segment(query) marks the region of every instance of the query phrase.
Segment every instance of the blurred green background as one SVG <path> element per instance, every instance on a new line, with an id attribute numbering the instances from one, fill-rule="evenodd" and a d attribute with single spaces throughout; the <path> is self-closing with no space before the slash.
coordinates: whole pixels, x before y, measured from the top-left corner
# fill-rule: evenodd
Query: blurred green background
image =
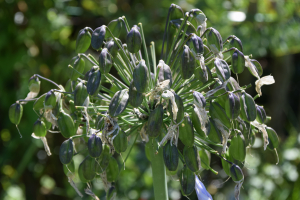
<path id="1" fill-rule="evenodd" d="M 278 150 L 280 161 L 277 166 L 275 152 L 269 150 L 263 151 L 261 136 L 259 134 L 253 148 L 248 150 L 244 171 L 245 179 L 240 197 L 242 199 L 300 199 L 300 120 L 300 0 L 233 0 L 229 1 L 213 0 L 164 1 L 150 0 L 139 1 L 135 0 L 101 0 L 97 1 L 87 0 L 76 1 L 72 0 L 0 0 L 0 105 L 0 137 L 0 199 L 80 199 L 68 182 L 58 157 L 59 146 L 64 140 L 62 136 L 48 133 L 47 138 L 53 155 L 48 158 L 40 141 L 31 137 L 33 123 L 36 119 L 31 102 L 24 106 L 24 114 L 19 127 L 23 136 L 21 140 L 15 127 L 8 119 L 8 107 L 17 100 L 26 97 L 28 90 L 28 80 L 33 74 L 37 73 L 58 83 L 64 85 L 68 79 L 66 68 L 74 54 L 76 37 L 79 30 L 87 26 L 94 29 L 118 17 L 125 15 L 131 26 L 143 22 L 147 45 L 152 41 L 156 42 L 157 56 L 161 46 L 164 27 L 168 9 L 171 3 L 179 4 L 186 12 L 193 8 L 199 8 L 206 14 L 208 27 L 212 26 L 220 32 L 224 40 L 230 35 L 236 35 L 243 43 L 245 55 L 251 54 L 263 65 L 264 75 L 274 75 L 276 83 L 262 88 L 263 96 L 257 99 L 257 103 L 264 106 L 267 114 L 273 118 L 267 125 L 273 127 L 281 138 Z M 152 182 L 150 164 L 144 155 L 144 144 L 140 141 L 134 148 L 126 164 L 126 171 L 122 170 L 117 186 L 119 199 L 153 199 Z M 200 174 L 207 189 L 217 200 L 234 199 L 234 183 L 231 179 L 225 183 L 227 178 L 221 167 L 220 160 L 212 155 L 211 167 L 220 172 L 217 176 L 206 170 Z M 168 182 L 170 199 L 187 199 L 181 196 L 179 182 L 172 176 Z M 255 82 L 255 78 L 246 69 L 239 78 L 242 85 Z M 105 199 L 101 180 L 95 180 L 93 190 L 101 199 Z M 43 80 L 40 94 L 47 92 L 53 86 Z M 240 11 L 239 16 L 232 20 L 233 11 Z M 246 91 L 255 96 L 254 86 Z M 85 185 L 78 183 L 82 192 Z M 189 198 L 197 199 L 195 192 Z M 92 199 L 85 195 L 83 199 Z"/>

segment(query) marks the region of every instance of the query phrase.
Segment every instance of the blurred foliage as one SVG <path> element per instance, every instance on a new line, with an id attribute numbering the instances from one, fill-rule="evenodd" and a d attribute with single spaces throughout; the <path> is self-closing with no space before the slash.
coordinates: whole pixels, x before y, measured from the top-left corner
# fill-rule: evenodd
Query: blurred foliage
<path id="1" fill-rule="evenodd" d="M 0 199 L 80 199 L 68 182 L 58 157 L 59 146 L 63 141 L 63 137 L 55 137 L 55 134 L 47 134 L 49 145 L 53 152 L 53 156 L 47 157 L 41 142 L 31 137 L 32 127 L 36 117 L 29 105 L 24 107 L 24 114 L 19 127 L 24 137 L 20 139 L 14 125 L 10 123 L 7 115 L 9 106 L 17 99 L 24 98 L 28 92 L 27 85 L 30 76 L 36 73 L 62 84 L 67 83 L 66 68 L 74 54 L 76 36 L 79 30 L 85 26 L 89 26 L 94 29 L 120 16 L 125 16 L 131 26 L 141 21 L 144 25 L 144 31 L 147 43 L 155 41 L 157 50 L 161 48 L 163 32 L 168 9 L 171 3 L 179 4 L 185 11 L 195 8 L 201 9 L 208 17 L 208 27 L 213 26 L 220 32 L 224 40 L 230 35 L 234 34 L 242 40 L 245 54 L 252 53 L 254 58 L 259 58 L 266 74 L 273 73 L 276 83 L 267 89 L 260 101 L 266 105 L 267 114 L 272 116 L 272 122 L 281 140 L 279 151 L 280 163 L 276 165 L 276 157 L 274 152 L 267 150 L 264 154 L 259 138 L 255 143 L 254 148 L 249 150 L 247 157 L 244 188 L 241 192 L 241 199 L 300 199 L 300 181 L 299 177 L 300 169 L 300 127 L 299 123 L 300 99 L 300 84 L 299 80 L 300 72 L 300 4 L 299 0 L 234 0 L 228 1 L 218 0 L 156 1 L 146 0 L 142 2 L 131 0 L 103 0 L 99 1 L 85 0 L 78 1 L 44 0 L 28 0 L 24 1 L 14 0 L 0 0 L 0 61 L 1 65 L 0 84 L 1 100 L 0 109 L 1 113 L 0 134 L 1 138 L 0 149 Z M 134 146 L 132 153 L 126 163 L 126 170 L 121 172 L 117 187 L 119 199 L 153 199 L 151 169 L 144 153 L 144 146 L 141 142 Z M 226 177 L 218 162 L 212 162 L 212 167 L 219 172 L 219 176 L 207 171 L 201 173 L 202 179 L 208 190 L 213 195 L 214 199 L 234 199 L 233 191 L 234 183 L 230 180 L 224 184 Z M 170 199 L 184 199 L 179 192 L 179 183 L 174 175 L 169 181 Z M 246 15 L 246 20 L 242 22 L 235 22 L 228 19 L 228 11 L 243 11 Z M 96 180 L 97 194 L 102 199 L 104 194 L 100 180 Z M 43 82 L 41 94 L 46 92 L 52 87 L 49 83 Z M 250 77 L 242 74 L 240 82 Z M 195 200 L 196 196 L 194 192 L 189 198 Z M 79 183 L 79 188 L 83 191 L 84 185 Z M 80 162 L 83 158 L 75 158 Z M 83 199 L 90 199 L 86 195 Z M 130 144 L 134 141 L 131 137 Z"/>

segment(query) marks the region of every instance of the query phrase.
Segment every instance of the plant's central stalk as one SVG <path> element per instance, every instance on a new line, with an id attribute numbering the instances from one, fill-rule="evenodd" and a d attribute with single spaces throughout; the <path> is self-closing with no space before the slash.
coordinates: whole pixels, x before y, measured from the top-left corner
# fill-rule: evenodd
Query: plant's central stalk
<path id="1" fill-rule="evenodd" d="M 146 145 L 146 148 L 148 148 L 150 155 L 152 171 L 153 181 L 154 195 L 156 200 L 168 200 L 167 180 L 166 177 L 166 170 L 165 165 L 163 159 L 163 149 L 161 148 L 158 149 L 158 145 L 155 139 L 152 139 L 154 140 L 150 140 Z"/>

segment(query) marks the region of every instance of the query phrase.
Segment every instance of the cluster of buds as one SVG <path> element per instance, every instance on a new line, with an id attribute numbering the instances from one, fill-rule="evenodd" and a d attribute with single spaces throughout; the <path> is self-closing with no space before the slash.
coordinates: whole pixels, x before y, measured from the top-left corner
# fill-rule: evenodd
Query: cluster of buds
<path id="1" fill-rule="evenodd" d="M 157 143 L 157 149 L 162 148 L 165 167 L 172 172 L 177 172 L 181 185 L 183 195 L 190 195 L 195 189 L 198 196 L 211 197 L 198 177 L 202 168 L 216 172 L 210 166 L 210 153 L 216 154 L 222 161 L 223 170 L 237 183 L 234 196 L 239 200 L 239 191 L 244 180 L 243 170 L 246 154 L 246 148 L 252 146 L 258 131 L 262 133 L 265 147 L 276 151 L 278 144 L 278 137 L 275 131 L 264 124 L 267 118 L 264 108 L 255 103 L 255 99 L 262 95 L 260 86 L 274 83 L 273 77 L 269 75 L 261 78 L 263 71 L 259 62 L 244 55 L 242 43 L 237 37 L 232 35 L 223 41 L 219 32 L 213 28 L 207 28 L 205 15 L 200 9 L 194 9 L 184 14 L 179 6 L 172 4 L 169 10 L 164 34 L 160 60 L 157 66 L 154 42 L 151 42 L 149 56 L 141 23 L 130 28 L 125 17 L 121 17 L 93 30 L 87 27 L 79 31 L 76 43 L 76 56 L 69 67 L 69 80 L 65 87 L 39 75 L 34 75 L 29 81 L 29 93 L 26 99 L 19 100 L 9 108 L 9 117 L 12 123 L 18 125 L 22 117 L 23 105 L 30 101 L 34 101 L 33 108 L 38 117 L 33 128 L 33 136 L 44 141 L 46 153 L 51 155 L 46 138 L 47 132 L 58 132 L 67 139 L 60 146 L 59 157 L 69 181 L 81 197 L 82 195 L 73 180 L 75 173 L 83 183 L 88 183 L 99 175 L 104 184 L 108 199 L 115 199 L 116 189 L 113 183 L 118 180 L 119 170 L 118 163 L 113 154 L 127 151 L 128 137 L 135 135 L 147 143 Z M 245 91 L 251 84 L 242 87 L 232 74 L 238 75 L 246 69 L 259 80 L 255 82 L 257 94 L 254 98 Z M 40 89 L 40 79 L 53 83 L 57 87 L 38 97 Z M 76 146 L 79 141 L 75 138 L 84 138 L 87 151 L 76 153 Z M 78 167 L 74 167 L 73 156 L 79 153 L 83 154 L 85 158 Z M 120 80 L 110 73 L 112 66 L 117 70 Z M 126 43 L 117 38 L 126 30 Z M 86 188 L 86 194 L 96 197 L 90 188 Z M 86 55 L 88 48 L 95 53 Z M 87 62 L 91 63 L 93 67 L 87 69 Z M 103 82 L 108 82 L 111 86 L 104 86 Z M 179 168 L 179 162 L 183 162 L 183 168 Z M 111 88 L 117 89 L 116 93 Z M 98 58 L 93 57 L 97 54 Z"/>

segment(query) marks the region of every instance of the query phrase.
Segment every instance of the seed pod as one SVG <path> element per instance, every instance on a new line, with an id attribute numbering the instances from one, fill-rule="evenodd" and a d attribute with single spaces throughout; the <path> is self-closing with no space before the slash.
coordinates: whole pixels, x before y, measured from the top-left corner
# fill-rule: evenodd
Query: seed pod
<path id="1" fill-rule="evenodd" d="M 47 132 L 46 126 L 44 122 L 39 119 L 34 123 L 33 128 L 33 134 L 34 132 L 35 136 L 40 137 L 45 137 Z"/>
<path id="2" fill-rule="evenodd" d="M 98 94 L 99 90 L 100 90 L 101 74 L 100 70 L 98 69 L 99 70 L 95 70 L 89 77 L 87 84 L 87 91 L 89 95 L 94 95 Z"/>
<path id="3" fill-rule="evenodd" d="M 114 200 L 117 193 L 117 191 L 115 187 L 113 186 L 111 187 L 110 187 L 106 195 L 106 200 Z"/>
<path id="4" fill-rule="evenodd" d="M 176 145 L 173 144 L 172 146 L 171 141 L 169 141 L 164 145 L 163 150 L 163 154 L 164 162 L 166 166 L 169 171 L 176 171 L 178 166 L 179 156 L 178 151 Z"/>
<path id="5" fill-rule="evenodd" d="M 187 45 L 184 45 L 184 48 L 181 57 L 181 74 L 183 79 L 187 79 L 191 77 L 194 73 L 196 64 L 195 59 L 191 51 Z"/>
<path id="6" fill-rule="evenodd" d="M 94 30 L 91 37 L 91 44 L 92 48 L 98 51 L 101 49 L 106 33 L 106 27 L 107 26 L 103 25 L 99 27 Z"/>
<path id="7" fill-rule="evenodd" d="M 255 67 L 254 69 L 259 76 L 262 76 L 263 72 L 262 66 L 260 64 L 257 60 L 253 59 L 250 60 L 251 62 Z M 247 67 L 249 71 L 252 75 L 256 77 L 256 75 L 251 71 L 249 67 Z"/>
<path id="8" fill-rule="evenodd" d="M 23 106 L 19 103 L 15 103 L 11 105 L 9 109 L 9 118 L 12 123 L 16 125 L 18 125 L 19 124 L 22 117 L 23 111 Z"/>
<path id="9" fill-rule="evenodd" d="M 266 113 L 263 107 L 261 106 L 256 105 L 256 109 L 257 113 L 256 119 L 259 123 L 263 124 L 265 122 L 266 118 Z"/>
<path id="10" fill-rule="evenodd" d="M 241 109 L 240 114 L 240 115 L 243 120 L 248 122 L 253 121 L 256 119 L 256 108 L 255 103 L 251 95 L 247 94 L 248 93 L 243 92 L 240 98 Z"/>
<path id="11" fill-rule="evenodd" d="M 45 124 L 46 130 L 49 130 L 51 128 L 52 124 L 52 123 L 48 121 L 43 117 L 42 120 Z"/>
<path id="12" fill-rule="evenodd" d="M 194 73 L 196 78 L 197 79 L 201 81 L 202 83 L 206 83 L 207 81 L 212 79 L 212 76 L 211 71 L 206 65 L 205 68 L 203 68 L 200 66 L 196 68 Z"/>
<path id="13" fill-rule="evenodd" d="M 113 143 L 115 149 L 117 153 L 125 152 L 127 148 L 127 143 L 128 143 L 126 134 L 125 133 L 123 130 L 120 130 L 117 136 L 114 138 Z"/>
<path id="14" fill-rule="evenodd" d="M 73 140 L 71 139 L 67 139 L 69 140 L 65 140 L 60 147 L 59 153 L 59 157 L 62 164 L 66 165 L 70 163 L 71 163 L 74 153 L 73 145 Z"/>
<path id="15" fill-rule="evenodd" d="M 227 91 L 232 91 L 239 90 L 240 88 L 240 87 L 236 80 L 232 77 L 230 77 L 228 82 L 226 86 Z M 238 93 L 234 93 L 237 94 L 239 97 L 241 94 L 240 92 L 236 92 Z"/>
<path id="16" fill-rule="evenodd" d="M 128 91 L 125 89 L 124 89 L 115 93 L 115 94 L 111 100 L 110 105 L 109 103 L 109 108 L 108 112 L 111 117 L 115 117 L 119 115 L 126 109 L 128 102 L 129 98 Z"/>
<path id="17" fill-rule="evenodd" d="M 200 156 L 199 155 L 196 147 L 195 146 L 189 147 L 185 146 L 184 149 L 183 153 L 184 159 L 185 161 L 187 166 L 191 171 L 196 172 L 200 170 L 201 166 Z"/>
<path id="18" fill-rule="evenodd" d="M 210 130 L 208 136 L 208 137 L 212 142 L 217 143 L 221 143 L 223 142 L 223 138 L 222 135 L 219 130 L 216 126 L 212 118 L 210 118 Z"/>
<path id="19" fill-rule="evenodd" d="M 56 117 L 57 117 L 59 113 L 62 108 L 62 94 L 58 92 L 54 92 L 54 93 L 56 97 L 56 104 L 54 108 L 52 110 L 52 114 Z"/>
<path id="20" fill-rule="evenodd" d="M 87 88 L 81 81 L 80 84 L 79 82 L 75 88 L 74 93 L 74 102 L 75 106 L 85 106 L 85 107 L 89 105 L 89 98 L 87 90 Z"/>
<path id="21" fill-rule="evenodd" d="M 192 147 L 194 144 L 194 131 L 192 122 L 188 114 L 186 114 L 183 119 L 183 121 L 179 126 L 179 138 L 184 145 L 190 147 Z"/>
<path id="22" fill-rule="evenodd" d="M 206 17 L 204 13 L 199 9 L 193 9 L 188 13 L 190 13 L 190 17 L 191 15 L 192 17 L 190 21 L 195 27 L 197 27 L 201 25 L 204 25 L 202 24 L 206 21 Z"/>
<path id="23" fill-rule="evenodd" d="M 133 78 L 134 86 L 135 86 L 137 91 L 141 93 L 143 93 L 147 90 L 149 79 L 148 74 L 148 70 L 144 60 L 141 60 L 137 66 L 135 68 L 133 72 Z"/>
<path id="24" fill-rule="evenodd" d="M 28 85 L 29 89 L 30 92 L 34 92 L 34 93 L 38 94 L 40 90 L 40 82 L 38 77 L 36 76 L 32 76 L 29 80 L 29 81 Z"/>
<path id="25" fill-rule="evenodd" d="M 175 100 L 178 110 L 177 114 L 176 123 L 178 123 L 183 119 L 184 115 L 184 107 L 183 102 L 179 95 L 178 95 L 174 92 L 173 92 L 175 99 Z M 173 120 L 172 104 L 171 100 L 169 100 L 168 109 L 170 114 L 170 118 Z"/>
<path id="26" fill-rule="evenodd" d="M 57 102 L 56 96 L 53 91 L 54 90 L 49 90 L 51 91 L 47 92 L 46 97 L 45 95 L 44 106 L 45 110 L 49 110 L 48 109 L 52 110 L 56 105 L 56 100 Z"/>
<path id="27" fill-rule="evenodd" d="M 244 123 L 239 123 L 238 128 L 239 126 L 239 131 L 240 129 L 244 137 L 245 141 L 246 148 L 249 145 L 250 139 L 251 130 L 250 123 L 245 121 L 242 122 Z"/>
<path id="28" fill-rule="evenodd" d="M 58 125 L 58 127 L 61 133 L 65 138 L 69 138 L 75 135 L 77 130 L 76 130 L 74 122 L 71 116 L 68 114 L 62 111 L 61 111 L 58 116 L 58 121 L 57 119 Z"/>
<path id="29" fill-rule="evenodd" d="M 105 119 L 103 115 L 106 115 L 107 113 L 107 111 L 103 111 L 102 110 L 101 115 L 98 115 L 95 121 L 95 125 L 97 130 L 103 130 Z"/>
<path id="30" fill-rule="evenodd" d="M 88 147 L 89 155 L 94 158 L 96 158 L 100 156 L 102 152 L 102 143 L 101 138 L 96 135 L 97 134 L 92 134 L 89 138 L 88 143 Z"/>
<path id="31" fill-rule="evenodd" d="M 243 72 L 245 67 L 245 60 L 244 55 L 241 51 L 237 50 L 232 54 L 232 63 L 231 61 L 232 68 L 232 72 L 236 74 L 239 74 Z"/>
<path id="32" fill-rule="evenodd" d="M 118 43 L 115 43 L 113 39 L 112 39 L 108 41 L 105 46 L 108 50 L 110 54 L 111 54 L 113 58 L 116 58 L 119 48 L 117 44 Z M 119 42 L 120 44 L 122 43 L 120 42 Z M 117 37 L 116 39 L 118 40 Z"/>
<path id="33" fill-rule="evenodd" d="M 166 64 L 165 64 L 163 60 L 160 60 L 158 66 L 159 67 L 160 67 L 158 75 L 158 79 L 160 83 L 161 82 L 165 80 L 170 80 L 169 86 L 170 85 L 171 87 L 172 83 L 172 73 L 170 67 Z"/>
<path id="34" fill-rule="evenodd" d="M 239 98 L 234 94 L 235 93 L 229 92 L 228 97 L 225 103 L 225 109 L 226 115 L 227 115 L 229 119 L 233 120 L 235 119 L 239 116 L 240 112 L 240 102 Z"/>
<path id="35" fill-rule="evenodd" d="M 70 68 L 70 72 L 68 74 L 69 76 L 72 81 L 76 81 L 78 77 L 79 78 L 80 77 L 80 73 L 83 73 L 85 68 L 85 62 L 81 55 L 78 55 L 75 60 L 73 66 L 74 69 Z"/>
<path id="36" fill-rule="evenodd" d="M 200 157 L 201 163 L 201 167 L 207 170 L 211 169 L 210 168 L 210 154 L 207 150 L 203 149 L 201 149 L 200 151 L 199 149 L 199 153 L 198 151 Z"/>
<path id="37" fill-rule="evenodd" d="M 216 29 L 212 28 L 211 28 L 209 32 L 207 33 L 207 37 L 206 37 L 208 42 L 208 46 L 213 53 L 216 54 L 217 54 L 223 50 L 223 45 L 222 38 L 220 34 Z"/>
<path id="38" fill-rule="evenodd" d="M 206 132 L 203 131 L 201 127 L 201 122 L 198 116 L 197 112 L 199 112 L 198 108 L 196 107 L 194 107 L 192 111 L 192 122 L 194 127 L 196 131 L 200 136 L 205 138 L 209 133 L 210 129 L 210 125 L 209 121 L 205 124 L 206 130 Z"/>
<path id="39" fill-rule="evenodd" d="M 123 26 L 122 19 L 120 16 L 119 18 L 111 21 L 108 25 L 109 30 L 111 31 L 114 37 L 118 38 L 120 36 L 122 29 Z M 110 38 L 111 37 L 112 37 L 110 33 L 108 34 Z"/>
<path id="40" fill-rule="evenodd" d="M 38 113 L 39 113 L 41 109 L 44 109 L 44 103 L 45 97 L 47 93 L 46 93 L 42 95 L 34 102 L 33 106 L 33 110 Z"/>
<path id="41" fill-rule="evenodd" d="M 126 41 L 128 49 L 129 52 L 132 53 L 136 53 L 141 49 L 142 41 L 141 35 L 139 31 L 137 26 L 133 26 L 129 33 L 127 34 Z"/>
<path id="42" fill-rule="evenodd" d="M 111 156 L 109 160 L 109 161 L 108 165 L 106 169 L 107 177 L 107 181 L 109 182 L 113 182 L 117 180 L 118 179 L 119 171 L 119 166 L 115 158 Z"/>
<path id="43" fill-rule="evenodd" d="M 223 159 L 221 159 L 222 167 L 225 173 L 229 176 L 231 176 L 230 171 L 231 166 L 232 164 L 228 162 Z M 230 155 L 230 152 L 228 151 L 226 151 L 226 153 L 221 155 L 227 160 L 233 163 L 233 159 Z"/>
<path id="44" fill-rule="evenodd" d="M 231 139 L 231 142 L 229 148 L 229 152 L 231 156 L 235 159 L 243 162 L 245 160 L 246 154 L 246 149 L 245 140 L 243 134 L 238 130 L 236 129 L 233 131 L 237 132 L 235 136 Z"/>
<path id="45" fill-rule="evenodd" d="M 104 145 L 103 144 L 102 149 L 103 147 L 102 152 L 98 160 L 98 163 L 100 164 L 97 165 L 96 172 L 99 174 L 103 173 L 106 169 L 109 163 L 110 158 L 111 156 L 109 152 L 110 152 L 110 149 L 108 145 Z"/>
<path id="46" fill-rule="evenodd" d="M 143 93 L 138 92 L 135 87 L 133 81 L 132 81 L 129 88 L 129 103 L 134 107 L 138 107 L 142 104 L 144 96 Z"/>
<path id="47" fill-rule="evenodd" d="M 201 38 L 195 34 L 190 38 L 190 39 L 187 44 L 192 52 L 193 52 L 195 56 L 203 55 L 204 51 L 204 49 L 203 42 Z"/>
<path id="48" fill-rule="evenodd" d="M 227 97 L 226 95 L 221 95 L 227 92 L 227 88 L 222 87 L 220 89 L 220 86 L 222 86 L 223 83 L 218 79 L 217 78 L 215 85 L 214 83 L 213 89 L 214 89 L 218 90 L 214 93 L 214 97 L 216 97 L 216 99 L 214 101 L 220 104 L 223 109 L 225 106 L 225 104 Z"/>
<path id="49" fill-rule="evenodd" d="M 95 171 L 96 165 L 96 163 L 95 158 L 93 158 L 88 155 L 82 162 L 80 165 L 82 165 L 82 174 L 84 178 L 88 181 L 89 181 L 93 180 L 96 175 Z"/>
<path id="50" fill-rule="evenodd" d="M 71 162 L 69 164 L 65 165 L 63 165 L 63 170 L 66 176 L 71 177 L 73 177 L 75 174 L 75 165 L 73 160 L 71 160 Z"/>
<path id="51" fill-rule="evenodd" d="M 204 96 L 203 97 L 202 93 L 195 91 L 194 90 L 193 95 L 194 102 L 198 107 L 203 108 L 206 106 L 206 100 Z"/>
<path id="52" fill-rule="evenodd" d="M 101 73 L 105 74 L 109 73 L 110 70 L 113 64 L 112 58 L 110 53 L 109 52 L 107 48 L 103 48 L 103 49 L 100 54 L 99 57 L 99 65 Z"/>
<path id="53" fill-rule="evenodd" d="M 218 77 L 221 82 L 224 82 L 229 79 L 231 75 L 229 66 L 228 66 L 227 62 L 221 59 L 217 58 L 216 58 L 214 62 L 214 65 L 216 69 L 216 73 Z"/>
<path id="54" fill-rule="evenodd" d="M 195 176 L 193 172 L 185 165 L 181 171 L 179 179 L 180 180 L 182 192 L 185 194 L 183 195 L 189 195 L 194 191 L 195 185 Z"/>
<path id="55" fill-rule="evenodd" d="M 241 169 L 238 165 L 234 164 L 233 163 L 230 169 L 230 172 L 232 180 L 236 183 L 238 183 L 244 179 L 244 177 L 243 173 Z"/>
<path id="56" fill-rule="evenodd" d="M 86 183 L 90 180 L 88 180 L 83 176 L 83 166 L 84 166 L 83 162 L 81 162 L 78 168 L 78 175 L 81 182 Z"/>
<path id="57" fill-rule="evenodd" d="M 230 129 L 231 125 L 230 119 L 227 116 L 225 111 L 221 106 L 219 103 L 215 102 L 212 101 L 209 108 L 209 112 L 212 118 L 213 119 L 217 119 L 221 121 L 226 127 Z"/>
<path id="58" fill-rule="evenodd" d="M 243 52 L 243 48 L 242 43 L 240 39 L 233 35 L 232 34 L 232 38 L 229 44 L 229 48 L 235 47 L 236 48 L 241 52 Z"/>
<path id="59" fill-rule="evenodd" d="M 255 142 L 256 136 L 255 138 L 255 133 L 252 131 L 251 131 L 249 139 L 249 142 L 250 146 L 253 146 Z"/>
<path id="60" fill-rule="evenodd" d="M 181 7 L 177 5 L 172 3 L 169 9 L 170 9 L 170 19 L 178 19 L 183 18 L 183 12 Z"/>
<path id="61" fill-rule="evenodd" d="M 267 147 L 269 148 L 267 149 L 273 150 L 278 147 L 279 141 L 278 136 L 274 129 L 271 128 L 271 127 L 267 127 L 265 128 L 268 134 L 268 139 L 269 143 Z"/>
<path id="62" fill-rule="evenodd" d="M 76 53 L 84 53 L 89 47 L 91 43 L 91 35 L 89 31 L 93 31 L 88 27 L 85 28 L 79 31 L 79 33 L 77 37 L 76 44 Z"/>
<path id="63" fill-rule="evenodd" d="M 150 138 L 155 138 L 159 136 L 162 131 L 163 125 L 163 113 L 164 115 L 163 105 L 159 104 L 150 114 L 148 120 L 147 133 Z"/>

